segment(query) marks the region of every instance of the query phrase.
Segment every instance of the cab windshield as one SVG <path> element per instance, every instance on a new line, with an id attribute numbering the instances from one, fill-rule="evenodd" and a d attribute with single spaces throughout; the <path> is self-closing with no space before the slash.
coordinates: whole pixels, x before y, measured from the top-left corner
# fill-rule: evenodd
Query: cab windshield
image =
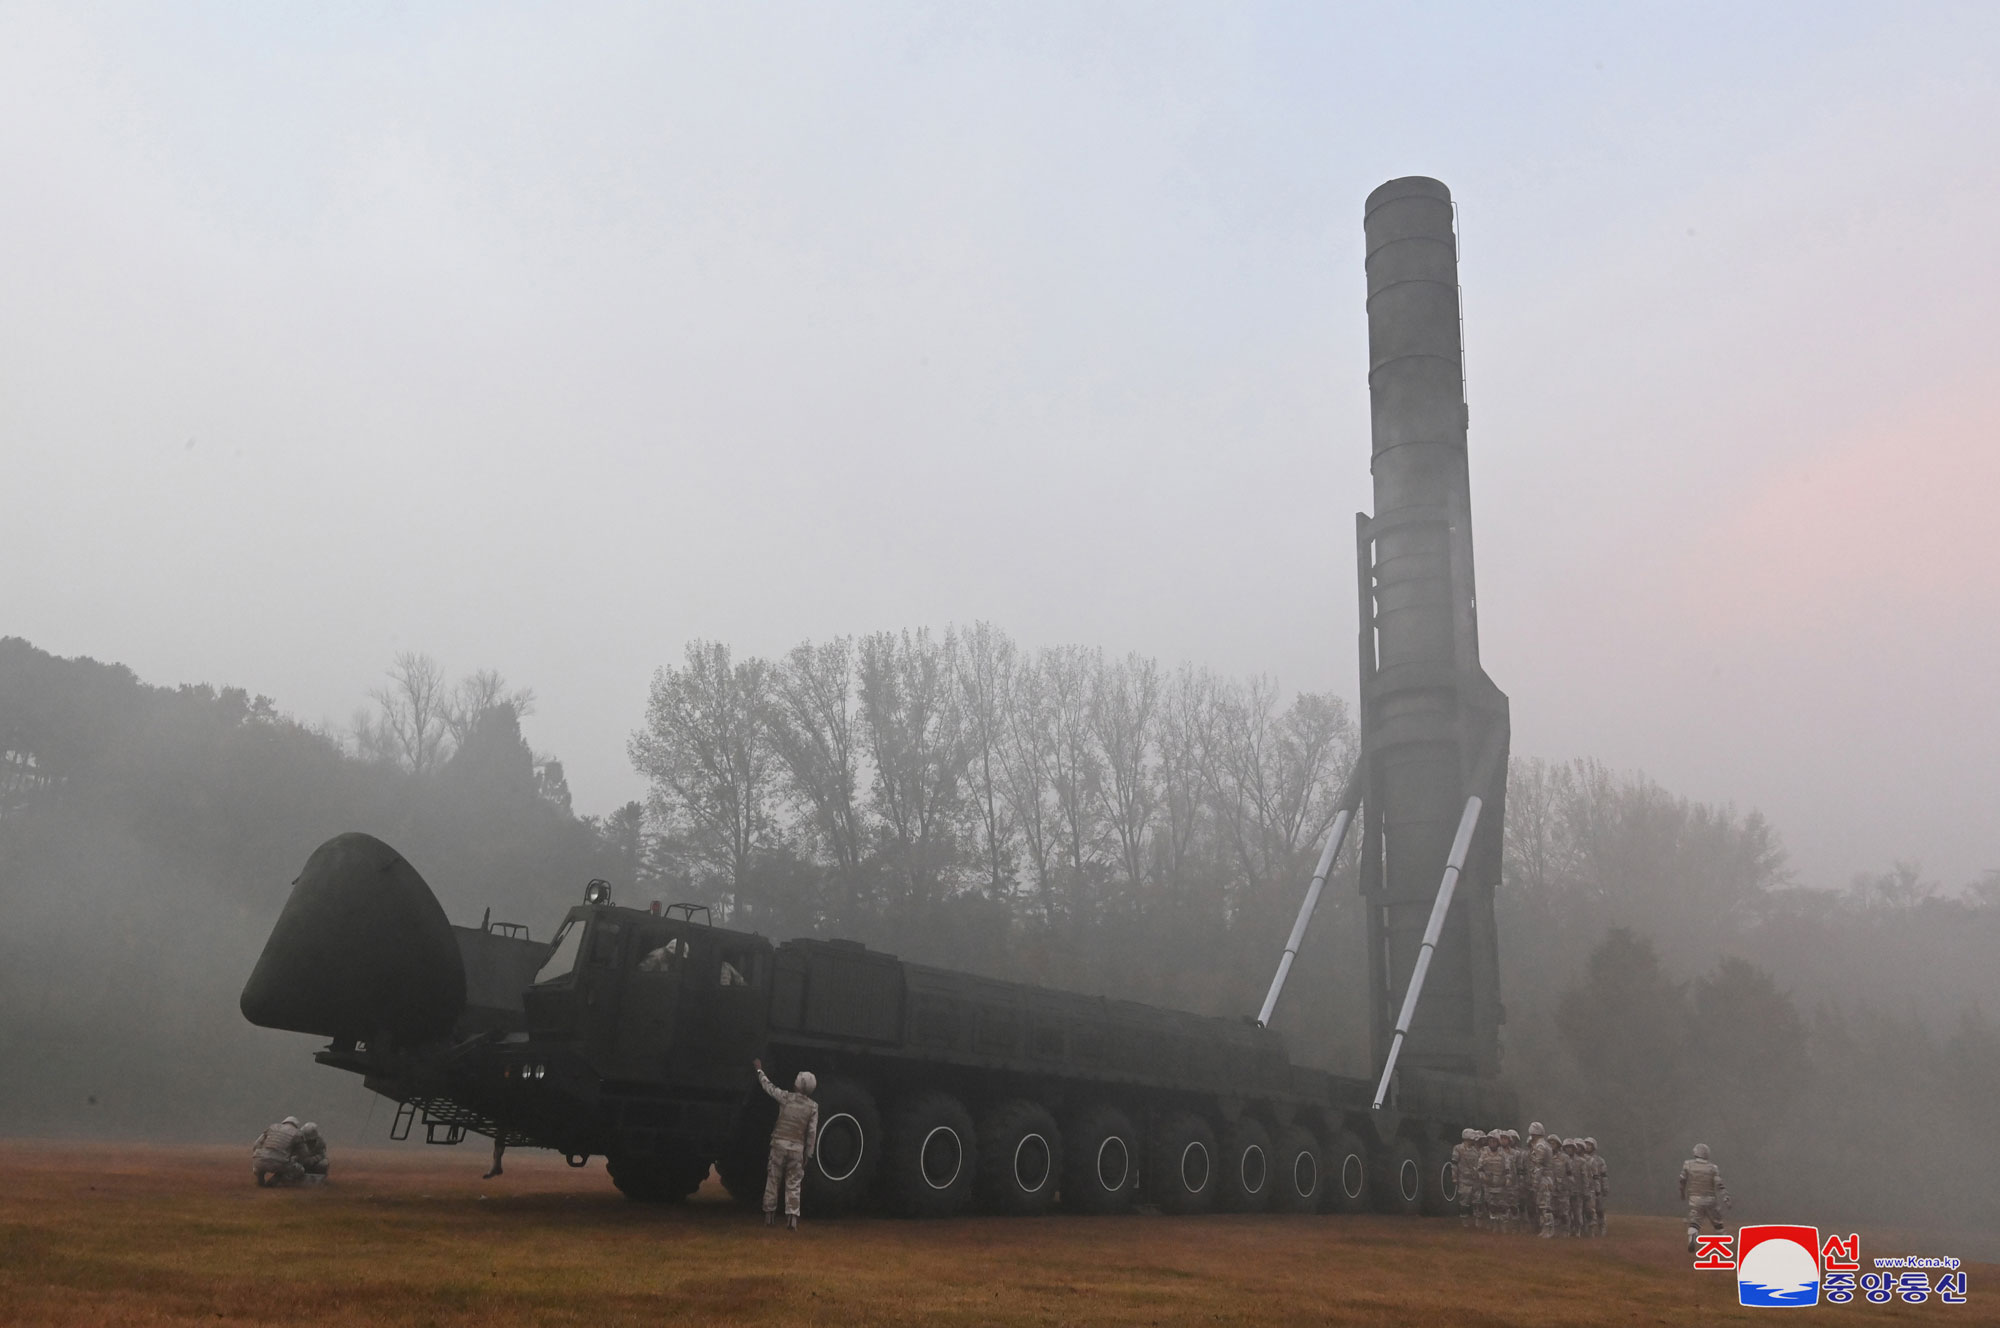
<path id="1" fill-rule="evenodd" d="M 585 928 L 581 920 L 573 919 L 564 923 L 554 942 L 550 956 L 535 976 L 534 983 L 540 984 L 568 976 L 575 969 Z"/>

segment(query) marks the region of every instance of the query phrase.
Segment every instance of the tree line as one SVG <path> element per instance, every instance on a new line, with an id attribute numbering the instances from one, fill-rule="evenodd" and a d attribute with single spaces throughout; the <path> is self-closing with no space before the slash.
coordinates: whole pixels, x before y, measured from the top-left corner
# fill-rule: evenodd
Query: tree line
<path id="1" fill-rule="evenodd" d="M 350 1079 L 311 1065 L 301 1038 L 246 1026 L 235 998 L 306 854 L 330 834 L 362 828 L 396 845 L 420 868 L 455 921 L 493 914 L 544 934 L 590 876 L 608 877 L 621 898 L 707 901 L 731 922 L 770 935 L 843 935 L 920 961 L 1233 1017 L 1256 1010 L 1354 753 L 1354 726 L 1341 699 L 1076 647 L 1029 651 L 982 625 L 811 642 L 766 661 L 701 642 L 656 676 L 630 748 L 652 796 L 596 816 L 575 811 L 558 760 L 528 742 L 534 695 L 486 669 L 455 676 L 424 655 L 398 656 L 365 711 L 342 730 L 297 723 L 272 700 L 229 687 L 151 687 L 123 668 L 0 642 L 0 1062 L 27 1070 L 0 1078 L 0 1131 L 232 1138 L 302 1105 L 343 1139 L 380 1138 L 380 1109 Z M 1776 830 L 1755 813 L 1701 803 L 1597 763 L 1514 761 L 1504 868 L 1498 891 L 1505 1069 L 1530 1115 L 1606 1143 L 1623 1200 L 1669 1205 L 1675 1164 L 1697 1137 L 1715 1146 L 1751 1214 L 2000 1221 L 1981 1174 L 2000 1158 L 1985 1123 L 2000 1092 L 1994 953 L 2000 946 L 2000 874 L 1948 890 L 1907 863 L 1828 889 L 1795 880 Z M 1300 1062 L 1367 1075 L 1365 926 L 1349 863 L 1339 864 L 1276 1020 Z"/>
<path id="2" fill-rule="evenodd" d="M 698 641 L 656 674 L 629 754 L 650 782 L 644 862 L 652 880 L 708 902 L 736 925 L 777 934 L 820 931 L 875 939 L 913 955 L 1100 990 L 1175 990 L 1200 1004 L 1241 997 L 1245 985 L 1219 966 L 1247 935 L 1274 946 L 1274 918 L 1294 905 L 1301 872 L 1328 828 L 1357 744 L 1346 702 L 1321 692 L 1284 696 L 1269 678 L 1239 679 L 1071 645 L 1026 651 L 990 623 L 962 630 L 885 632 L 800 644 L 776 658 L 738 657 L 723 643 Z"/>

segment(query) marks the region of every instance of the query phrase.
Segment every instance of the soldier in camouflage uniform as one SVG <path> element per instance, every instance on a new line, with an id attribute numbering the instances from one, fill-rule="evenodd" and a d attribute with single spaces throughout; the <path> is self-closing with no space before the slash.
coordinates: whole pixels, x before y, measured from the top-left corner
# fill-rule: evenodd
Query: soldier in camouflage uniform
<path id="1" fill-rule="evenodd" d="M 1472 1226 L 1482 1205 L 1479 1182 L 1478 1164 L 1480 1132 L 1471 1128 L 1462 1129 L 1461 1140 L 1453 1149 L 1451 1157 L 1456 1185 L 1456 1200 L 1460 1213 L 1462 1226 Z"/>
<path id="2" fill-rule="evenodd" d="M 330 1163 L 327 1147 L 316 1123 L 308 1122 L 301 1126 L 298 1159 L 307 1184 L 324 1184 L 328 1176 Z"/>
<path id="3" fill-rule="evenodd" d="M 1552 1168 L 1554 1177 L 1554 1194 L 1553 1213 L 1557 1236 L 1570 1236 L 1574 1179 L 1572 1140 L 1550 1136 L 1556 1147 Z"/>
<path id="4" fill-rule="evenodd" d="M 1520 1230 L 1532 1210 L 1532 1195 L 1529 1157 L 1519 1131 L 1511 1128 L 1504 1132 L 1506 1136 L 1504 1146 L 1508 1154 L 1509 1199 L 1508 1222 L 1509 1230 Z"/>
<path id="5" fill-rule="evenodd" d="M 253 1145 L 253 1175 L 257 1185 L 298 1183 L 305 1174 L 299 1160 L 301 1127 L 296 1117 L 288 1116 L 281 1121 L 266 1128 Z"/>
<path id="6" fill-rule="evenodd" d="M 1578 1138 L 1565 1140 L 1566 1163 L 1569 1173 L 1569 1235 L 1582 1236 L 1587 1234 L 1587 1215 L 1590 1172 L 1583 1153 L 1582 1139 Z"/>
<path id="7" fill-rule="evenodd" d="M 1588 1168 L 1588 1216 L 1586 1225 L 1587 1233 L 1600 1237 L 1606 1234 L 1605 1202 L 1608 1195 L 1608 1167 L 1593 1137 L 1586 1137 L 1583 1141 L 1585 1162 Z"/>
<path id="8" fill-rule="evenodd" d="M 1596 1226 L 1596 1218 L 1590 1217 L 1590 1188 L 1596 1184 L 1596 1172 L 1590 1165 L 1590 1154 L 1584 1153 L 1584 1140 L 1576 1139 L 1576 1234 L 1587 1237 L 1592 1226 Z"/>
<path id="9" fill-rule="evenodd" d="M 1506 1229 L 1510 1204 L 1509 1170 L 1502 1131 L 1488 1132 L 1478 1160 L 1483 1196 L 1482 1225 L 1488 1230 L 1502 1231 Z"/>
<path id="10" fill-rule="evenodd" d="M 1530 1161 L 1535 1207 L 1539 1220 L 1538 1235 L 1542 1238 L 1553 1238 L 1555 1233 L 1555 1215 L 1557 1176 L 1560 1165 L 1560 1151 L 1558 1142 L 1548 1134 L 1540 1122 L 1533 1122 L 1529 1129 Z"/>
<path id="11" fill-rule="evenodd" d="M 1710 1159 L 1710 1151 L 1706 1144 L 1696 1144 L 1693 1150 L 1693 1157 L 1683 1163 L 1679 1177 L 1679 1194 L 1688 1204 L 1687 1223 L 1688 1235 L 1687 1248 L 1690 1253 L 1695 1252 L 1700 1225 L 1705 1221 L 1711 1222 L 1718 1233 L 1724 1229 L 1722 1210 L 1729 1202 L 1727 1191 L 1720 1178 L 1719 1169 Z"/>
<path id="12" fill-rule="evenodd" d="M 795 1078 L 794 1092 L 780 1089 L 764 1074 L 760 1060 L 752 1062 L 762 1089 L 779 1103 L 779 1113 L 772 1132 L 763 1207 L 767 1226 L 774 1222 L 781 1184 L 789 1230 L 798 1229 L 805 1164 L 811 1160 L 816 1146 L 818 1107 L 810 1095 L 816 1090 L 816 1077 L 802 1070 Z"/>

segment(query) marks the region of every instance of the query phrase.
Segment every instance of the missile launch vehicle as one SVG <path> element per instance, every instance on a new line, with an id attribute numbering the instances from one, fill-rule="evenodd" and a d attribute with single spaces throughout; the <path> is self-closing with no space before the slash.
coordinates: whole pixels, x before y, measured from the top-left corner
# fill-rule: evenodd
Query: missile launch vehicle
<path id="1" fill-rule="evenodd" d="M 1232 1021 L 916 965 L 847 940 L 771 940 L 714 924 L 702 906 L 626 907 L 598 880 L 545 941 L 516 926 L 453 926 L 418 872 L 390 846 L 363 833 L 338 836 L 312 853 L 242 994 L 250 1022 L 329 1038 L 317 1057 L 400 1104 L 392 1134 L 456 1144 L 469 1132 L 559 1152 L 579 1167 L 600 1156 L 619 1190 L 640 1201 L 684 1198 L 714 1170 L 736 1198 L 760 1195 L 774 1103 L 756 1087 L 750 1064 L 761 1057 L 785 1084 L 801 1069 L 816 1074 L 821 1130 L 806 1182 L 808 1210 L 823 1214 L 867 1206 L 911 1216 L 1123 1209 L 1443 1212 L 1457 1197 L 1450 1152 L 1463 1127 L 1511 1119 L 1515 1105 L 1498 1076 L 1499 990 L 1491 892 L 1498 879 L 1508 733 L 1507 702 L 1479 665 L 1471 551 L 1455 215 L 1445 186 L 1417 176 L 1382 185 L 1365 207 L 1375 514 L 1357 516 L 1362 752 L 1260 1014 Z M 1367 921 L 1371 1026 L 1379 1075 L 1347 1077 L 1295 1065 L 1268 1022 L 1350 826 L 1360 824 L 1358 882 Z"/>

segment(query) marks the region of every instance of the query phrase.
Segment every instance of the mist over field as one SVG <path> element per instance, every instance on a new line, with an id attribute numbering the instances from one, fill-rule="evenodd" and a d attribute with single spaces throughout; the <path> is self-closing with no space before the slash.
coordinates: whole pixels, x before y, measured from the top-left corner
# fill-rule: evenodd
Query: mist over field
<path id="1" fill-rule="evenodd" d="M 147 686 L 122 667 L 51 656 L 16 638 L 0 642 L 0 728 L 8 753 L 0 812 L 0 875 L 10 899 L 0 967 L 0 1133 L 246 1141 L 267 1119 L 293 1111 L 322 1121 L 339 1145 L 383 1140 L 389 1116 L 348 1076 L 309 1064 L 316 1040 L 249 1027 L 235 1000 L 304 856 L 332 833 L 362 828 L 404 851 L 458 922 L 520 921 L 543 939 L 592 876 L 609 878 L 619 899 L 707 902 L 727 925 L 768 934 L 857 938 L 912 960 L 1233 1017 L 1257 1009 L 1356 747 L 1344 700 L 1078 646 L 1027 653 L 993 625 L 806 642 L 772 660 L 701 642 L 658 672 L 629 744 L 653 795 L 604 815 L 578 815 L 559 760 L 530 744 L 537 695 L 487 670 L 454 677 L 422 654 L 404 655 L 344 733 L 312 728 L 237 688 Z M 1777 831 L 1757 813 L 1694 803 L 1633 774 L 1532 758 L 1515 760 L 1500 910 L 1505 1069 L 1528 1113 L 1559 1132 L 1596 1135 L 1611 1160 L 1615 1204 L 1670 1208 L 1676 1164 L 1697 1139 L 1715 1147 L 1745 1220 L 1808 1211 L 1829 1221 L 2000 1224 L 1980 1167 L 1996 1155 L 1987 1124 L 2000 1076 L 1994 948 L 2000 944 L 2000 876 L 1945 888 L 1904 868 L 1860 876 L 1838 892 L 1799 887 Z M 1302 1062 L 1367 1076 L 1365 954 L 1351 865 L 1342 862 L 1275 1021 Z"/>
<path id="2" fill-rule="evenodd" d="M 1503 1065 L 1527 1115 L 1604 1145 L 1614 1206 L 1671 1212 L 1676 1165 L 1697 1139 L 1713 1145 L 1742 1219 L 2000 1227 L 2000 829 L 2000 559 L 1999 254 L 2000 8 L 1972 5 L 1381 8 L 1283 5 L 170 7 L 0 4 L 0 907 L 0 1135 L 238 1142 L 289 1111 L 321 1121 L 337 1149 L 385 1139 L 391 1108 L 311 1058 L 312 1039 L 248 1026 L 236 998 L 306 855 L 334 833 L 366 830 L 406 854 L 460 924 L 489 915 L 544 937 L 593 876 L 627 900 L 694 901 L 767 936 L 849 936 L 917 961 L 1232 1017 L 1256 1011 L 1357 750 L 1353 512 L 1372 506 L 1361 200 L 1388 178 L 1435 175 L 1455 199 L 1482 665 L 1513 701 L 1500 923 Z M 1275 1021 L 1304 1063 L 1369 1074 L 1364 928 L 1351 859 L 1342 861 Z"/>

